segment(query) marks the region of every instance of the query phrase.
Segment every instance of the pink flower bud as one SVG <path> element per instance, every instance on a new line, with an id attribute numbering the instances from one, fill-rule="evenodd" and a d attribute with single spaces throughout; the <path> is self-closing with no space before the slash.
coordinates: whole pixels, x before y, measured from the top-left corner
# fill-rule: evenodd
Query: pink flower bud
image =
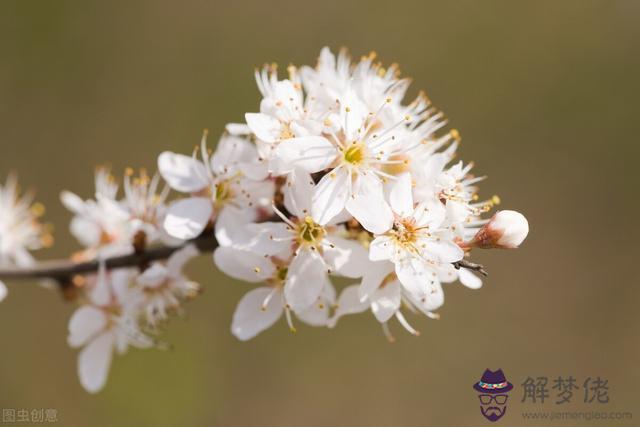
<path id="1" fill-rule="evenodd" d="M 503 210 L 496 213 L 485 226 L 481 228 L 468 245 L 469 247 L 490 248 L 506 248 L 510 249 L 517 248 L 524 240 L 528 234 L 529 230 L 528 220 L 520 213 L 510 210 Z"/>

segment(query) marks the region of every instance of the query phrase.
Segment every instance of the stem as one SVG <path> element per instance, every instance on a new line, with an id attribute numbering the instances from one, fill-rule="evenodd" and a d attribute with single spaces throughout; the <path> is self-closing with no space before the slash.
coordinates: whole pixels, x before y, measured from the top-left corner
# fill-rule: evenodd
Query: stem
<path id="1" fill-rule="evenodd" d="M 462 260 L 452 263 L 456 269 L 464 268 L 475 271 L 479 272 L 481 274 L 486 277 L 488 274 L 484 269 L 483 265 L 464 260 Z"/>
<path id="2" fill-rule="evenodd" d="M 67 260 L 43 261 L 32 267 L 0 268 L 0 279 L 42 279 L 47 278 L 56 280 L 62 283 L 70 281 L 76 275 L 97 272 L 99 265 L 99 260 L 94 260 L 83 262 L 75 262 Z M 105 261 L 107 269 L 113 269 L 131 267 L 143 267 L 154 261 L 167 259 L 175 252 L 190 244 L 194 244 L 200 252 L 211 252 L 219 245 L 212 234 L 205 234 L 182 244 L 178 246 L 160 246 L 136 253 L 108 258 Z"/>

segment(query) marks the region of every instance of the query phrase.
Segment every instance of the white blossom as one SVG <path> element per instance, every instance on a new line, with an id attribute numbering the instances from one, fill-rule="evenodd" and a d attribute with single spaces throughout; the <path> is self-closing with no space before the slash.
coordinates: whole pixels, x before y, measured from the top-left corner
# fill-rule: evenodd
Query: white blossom
<path id="1" fill-rule="evenodd" d="M 406 172 L 398 180 L 390 192 L 389 200 L 394 214 L 385 218 L 387 228 L 383 233 L 377 234 L 371 244 L 369 256 L 372 261 L 391 260 L 395 266 L 395 272 L 403 286 L 410 292 L 422 293 L 428 285 L 428 277 L 432 267 L 445 263 L 450 263 L 461 260 L 465 252 L 454 242 L 451 232 L 441 227 L 446 212 L 444 204 L 437 200 L 426 200 L 415 206 L 413 201 L 411 177 Z"/>
<path id="2" fill-rule="evenodd" d="M 136 303 L 146 322 L 149 326 L 154 327 L 160 322 L 168 319 L 170 314 L 179 312 L 182 301 L 194 298 L 200 291 L 200 285 L 188 279 L 182 271 L 185 264 L 200 253 L 193 245 L 188 245 L 173 254 L 166 262 L 155 262 L 136 278 L 139 291 L 139 298 Z"/>
<path id="3" fill-rule="evenodd" d="M 82 349 L 78 357 L 78 374 L 82 385 L 87 391 L 94 393 L 100 391 L 105 386 L 114 351 L 123 355 L 130 346 L 141 348 L 151 347 L 154 343 L 153 339 L 141 332 L 136 319 L 137 313 L 131 310 L 131 302 L 129 285 L 132 273 L 130 270 L 117 270 L 112 273 L 108 273 L 102 269 L 96 276 L 90 278 L 86 285 L 91 290 L 87 293 L 88 303 L 83 305 L 74 312 L 69 322 L 68 344 L 72 347 Z"/>
<path id="4" fill-rule="evenodd" d="M 49 246 L 52 242 L 52 238 L 47 228 L 37 220 L 44 212 L 43 206 L 38 203 L 32 204 L 33 195 L 20 196 L 16 176 L 9 175 L 4 185 L 0 184 L 0 267 L 18 266 L 25 267 L 32 265 L 34 261 L 30 251 Z M 5 284 L 0 281 L 0 302 L 4 299 L 8 292 Z"/>
<path id="5" fill-rule="evenodd" d="M 161 225 L 166 210 L 165 203 L 168 190 L 159 188 L 160 184 L 158 175 L 149 178 L 145 171 L 141 171 L 139 177 L 133 177 L 133 171 L 128 169 L 124 179 L 124 198 L 118 199 L 118 182 L 107 168 L 97 168 L 95 176 L 95 198 L 85 200 L 73 193 L 66 191 L 61 192 L 61 202 L 74 214 L 70 226 L 70 231 L 84 247 L 83 258 L 104 257 L 109 255 L 129 253 L 133 251 L 136 244 L 136 239 L 142 237 L 144 244 L 162 241 L 169 241 Z"/>
<path id="6" fill-rule="evenodd" d="M 292 257 L 284 259 L 277 256 L 265 257 L 259 254 L 230 247 L 222 247 L 214 252 L 214 261 L 221 270 L 232 277 L 252 283 L 264 282 L 264 286 L 256 288 L 247 293 L 239 302 L 233 317 L 231 331 L 239 339 L 244 341 L 250 339 L 271 326 L 284 314 L 291 331 L 296 331 L 292 318 L 292 312 L 302 321 L 313 326 L 326 326 L 329 320 L 329 309 L 335 302 L 335 291 L 332 284 L 321 276 L 317 278 L 309 277 L 309 280 L 317 280 L 320 285 L 320 291 L 315 295 L 312 303 L 301 307 L 292 307 L 287 301 L 286 290 L 292 269 Z"/>
<path id="7" fill-rule="evenodd" d="M 215 152 L 211 156 L 206 146 L 206 132 L 201 143 L 201 159 L 180 154 L 165 151 L 158 157 L 158 167 L 161 175 L 172 189 L 190 195 L 172 203 L 169 207 L 164 222 L 164 227 L 168 234 L 179 239 L 190 239 L 199 236 L 209 224 L 215 221 L 215 229 L 216 237 L 221 244 L 229 242 L 234 229 L 240 225 L 258 219 L 265 207 L 270 205 L 274 191 L 274 184 L 272 180 L 267 179 L 267 170 L 265 162 L 260 158 L 255 147 L 244 138 L 228 135 L 222 137 Z"/>

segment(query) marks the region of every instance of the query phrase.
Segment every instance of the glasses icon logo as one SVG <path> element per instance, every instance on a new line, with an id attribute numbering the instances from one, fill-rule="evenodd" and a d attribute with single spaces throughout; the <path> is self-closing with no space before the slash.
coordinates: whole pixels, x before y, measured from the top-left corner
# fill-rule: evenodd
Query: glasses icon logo
<path id="1" fill-rule="evenodd" d="M 502 405 L 506 404 L 508 397 L 508 395 L 498 395 L 480 394 L 479 396 L 480 402 L 484 405 L 488 405 L 492 403 L 492 401 L 496 403 L 497 404 Z"/>
<path id="2" fill-rule="evenodd" d="M 490 421 L 495 422 L 505 415 L 507 407 L 508 393 L 514 386 L 507 381 L 503 371 L 500 369 L 493 371 L 486 369 L 482 376 L 481 380 L 474 384 L 473 387 L 479 394 L 478 395 L 480 402 L 480 409 L 483 416 Z"/>

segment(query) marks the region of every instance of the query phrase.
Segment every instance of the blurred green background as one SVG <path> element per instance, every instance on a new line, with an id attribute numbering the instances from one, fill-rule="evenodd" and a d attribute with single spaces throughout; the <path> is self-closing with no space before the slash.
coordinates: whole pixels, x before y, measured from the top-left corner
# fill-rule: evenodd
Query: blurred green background
<path id="1" fill-rule="evenodd" d="M 250 286 L 218 275 L 207 255 L 190 265 L 190 274 L 207 288 L 203 296 L 188 305 L 188 316 L 171 323 L 167 335 L 172 351 L 134 350 L 114 361 L 106 390 L 94 397 L 82 391 L 76 376 L 76 352 L 66 345 L 67 322 L 73 308 L 56 294 L 29 283 L 9 283 L 10 295 L 0 306 L 0 408 L 57 408 L 60 426 L 259 426 L 392 425 L 452 426 L 489 424 L 479 413 L 477 396 L 470 387 L 486 368 L 502 368 L 515 387 L 503 426 L 544 423 L 521 421 L 521 411 L 566 410 L 549 401 L 543 405 L 521 403 L 521 384 L 527 376 L 600 376 L 609 379 L 609 405 L 583 404 L 581 390 L 576 391 L 574 410 L 634 411 L 640 419 L 639 319 L 638 226 L 638 154 L 640 75 L 640 2 L 631 1 L 382 1 L 302 3 L 282 0 L 235 2 L 191 1 L 106 2 L 5 0 L 0 3 L 0 177 L 17 170 L 23 187 L 34 189 L 47 208 L 46 219 L 56 225 L 56 247 L 36 254 L 42 258 L 63 257 L 78 247 L 66 231 L 70 216 L 57 200 L 62 188 L 91 196 L 93 166 L 109 162 L 118 174 L 127 166 L 153 168 L 160 150 L 191 151 L 205 127 L 217 135 L 228 121 L 242 121 L 244 112 L 258 110 L 259 95 L 253 80 L 253 68 L 265 62 L 314 64 L 321 46 L 347 46 L 356 57 L 375 49 L 384 63 L 399 62 L 404 75 L 413 77 L 413 93 L 422 88 L 462 134 L 461 159 L 477 161 L 476 173 L 487 173 L 481 196 L 501 195 L 502 207 L 520 210 L 528 216 L 532 231 L 522 249 L 476 254 L 491 272 L 482 290 L 471 291 L 458 284 L 447 286 L 441 321 L 411 317 L 423 335 L 416 339 L 392 324 L 398 342 L 389 345 L 371 314 L 344 319 L 334 331 L 301 326 L 295 336 L 281 323 L 248 343 L 238 342 L 228 331 L 235 304 Z M 634 425 L 634 420 L 596 425 Z"/>

